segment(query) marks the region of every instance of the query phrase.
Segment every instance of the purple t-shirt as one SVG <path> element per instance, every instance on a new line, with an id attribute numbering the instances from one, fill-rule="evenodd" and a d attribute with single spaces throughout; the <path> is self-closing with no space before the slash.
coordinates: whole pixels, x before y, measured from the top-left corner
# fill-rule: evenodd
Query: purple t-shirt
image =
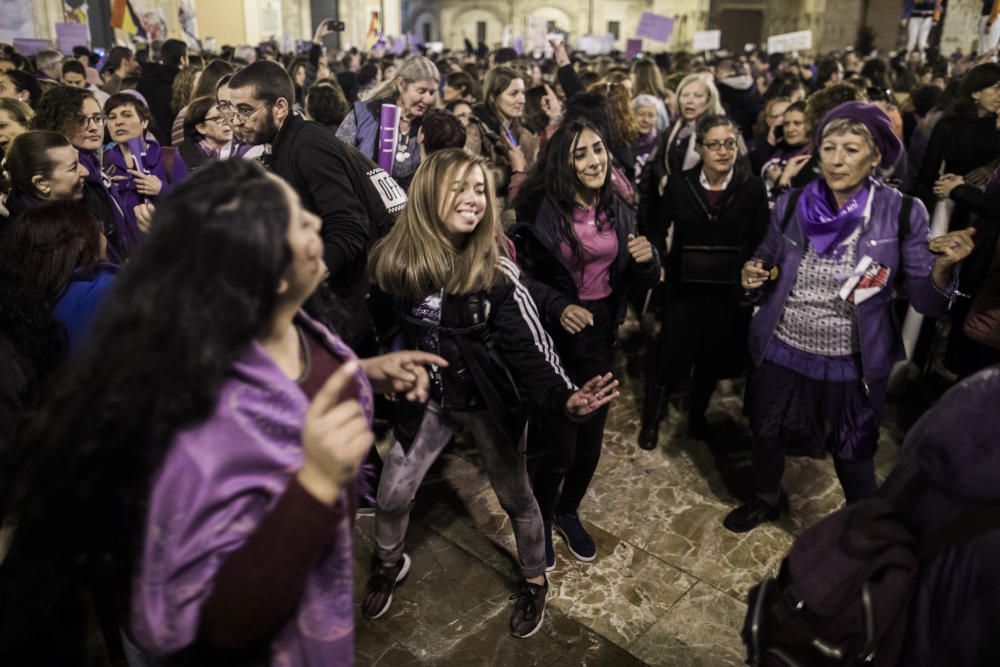
<path id="1" fill-rule="evenodd" d="M 561 251 L 564 259 L 571 268 L 581 301 L 596 301 L 610 296 L 612 291 L 610 280 L 610 267 L 617 257 L 618 251 L 617 237 L 613 226 L 602 230 L 598 229 L 594 208 L 574 208 L 573 225 L 575 233 L 580 242 L 583 259 L 583 272 L 579 271 L 569 243 L 563 240 L 561 244 Z"/>

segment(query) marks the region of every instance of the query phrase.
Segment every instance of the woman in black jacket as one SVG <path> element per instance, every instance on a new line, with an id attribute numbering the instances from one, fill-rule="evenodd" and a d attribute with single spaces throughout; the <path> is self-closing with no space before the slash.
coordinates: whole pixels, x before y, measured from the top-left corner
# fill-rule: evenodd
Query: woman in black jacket
<path id="1" fill-rule="evenodd" d="M 523 581 L 510 622 L 511 635 L 527 638 L 541 627 L 547 591 L 541 517 L 530 489 L 525 459 L 519 445 L 524 428 L 523 393 L 544 409 L 580 418 L 600 410 L 618 394 L 610 372 L 591 378 L 578 390 L 563 370 L 526 287 L 520 283 L 518 267 L 508 257 L 490 171 L 486 160 L 453 147 L 428 155 L 414 175 L 408 204 L 392 229 L 371 253 L 372 281 L 389 298 L 405 344 L 442 356 L 448 366 L 431 368 L 430 399 L 425 407 L 400 401 L 396 426 L 396 439 L 385 462 L 378 493 L 375 528 L 376 554 L 361 611 L 369 619 L 379 618 L 391 604 L 393 587 L 407 575 L 411 561 L 404 551 L 404 539 L 414 495 L 425 474 L 461 425 L 475 442 L 492 485 L 512 523 Z"/>
<path id="2" fill-rule="evenodd" d="M 555 337 L 558 352 L 574 383 L 609 372 L 612 367 L 612 346 L 626 310 L 626 287 L 633 279 L 652 287 L 660 274 L 658 255 L 646 238 L 638 235 L 633 211 L 613 191 L 608 147 L 595 125 L 579 118 L 563 125 L 551 138 L 545 156 L 528 179 L 516 204 L 519 222 L 511 231 L 517 250 L 517 260 L 529 279 L 529 285 L 547 330 Z M 555 416 L 540 419 L 546 450 L 535 477 L 535 492 L 546 526 L 547 569 L 554 568 L 551 530 L 553 519 L 575 557 L 586 562 L 597 556 L 595 544 L 578 518 L 577 511 L 596 469 L 600 454 L 607 409 L 581 425 Z"/>
<path id="3" fill-rule="evenodd" d="M 701 164 L 668 181 L 662 196 L 652 198 L 644 209 L 643 227 L 657 248 L 664 253 L 667 231 L 673 225 L 673 240 L 665 263 L 664 318 L 657 345 L 656 362 L 647 380 L 639 445 L 644 449 L 656 449 L 659 426 L 672 390 L 690 378 L 689 425 L 694 434 L 705 434 L 705 411 L 718 379 L 740 366 L 745 356 L 748 314 L 740 305 L 742 291 L 739 284 L 741 267 L 762 239 L 769 217 L 767 194 L 761 179 L 749 174 L 745 160 L 738 160 L 739 130 L 730 118 L 719 115 L 704 116 L 696 127 L 696 147 Z"/>

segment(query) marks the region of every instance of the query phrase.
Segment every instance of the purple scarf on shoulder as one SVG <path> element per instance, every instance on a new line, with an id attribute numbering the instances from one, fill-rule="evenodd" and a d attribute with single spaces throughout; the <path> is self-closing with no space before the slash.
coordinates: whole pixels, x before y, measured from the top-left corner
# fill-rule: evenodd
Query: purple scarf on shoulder
<path id="1" fill-rule="evenodd" d="M 804 233 L 819 255 L 826 255 L 852 234 L 863 219 L 871 189 L 869 182 L 865 182 L 855 195 L 838 211 L 833 194 L 823 178 L 819 178 L 806 185 L 797 203 L 796 212 Z"/>

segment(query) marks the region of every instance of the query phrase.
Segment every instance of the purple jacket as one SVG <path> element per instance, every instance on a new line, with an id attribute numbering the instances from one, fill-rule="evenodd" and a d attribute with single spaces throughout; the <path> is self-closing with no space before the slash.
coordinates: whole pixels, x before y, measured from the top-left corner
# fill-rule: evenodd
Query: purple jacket
<path id="1" fill-rule="evenodd" d="M 197 637 L 202 607 L 212 591 L 214 578 L 226 556 L 241 546 L 283 493 L 289 481 L 302 464 L 301 432 L 309 403 L 302 390 L 279 369 L 258 343 L 253 342 L 238 358 L 221 387 L 215 413 L 204 422 L 177 434 L 152 484 L 144 539 L 131 590 L 130 628 L 137 645 L 157 656 L 169 655 L 190 646 Z M 336 535 L 307 580 L 299 607 L 271 642 L 271 664 L 289 667 L 304 665 L 349 665 L 353 663 L 353 590 L 351 517 L 345 516 L 329 528 Z M 326 328 L 300 313 L 297 321 L 319 334 L 333 354 L 345 361 L 355 358 L 354 353 Z M 356 385 L 357 397 L 371 421 L 373 398 L 368 380 L 359 369 Z"/>
<path id="2" fill-rule="evenodd" d="M 146 198 L 138 193 L 134 178 L 126 172 L 133 166 L 127 164 L 119 146 L 115 145 L 104 151 L 104 173 L 113 179 L 113 186 L 117 191 L 127 211 L 133 211 L 134 207 L 144 202 Z M 147 153 L 141 160 L 146 171 L 158 177 L 163 184 L 158 197 L 163 197 L 188 174 L 188 169 L 179 152 L 175 152 L 171 173 L 168 173 L 166 161 L 163 157 L 163 150 L 155 139 L 146 137 Z M 120 176 L 125 176 L 120 180 L 114 180 Z"/>
<path id="3" fill-rule="evenodd" d="M 900 238 L 898 219 L 902 203 L 901 192 L 876 182 L 870 219 L 862 229 L 856 243 L 858 260 L 867 255 L 890 269 L 889 286 L 857 306 L 857 317 L 861 351 L 863 379 L 867 384 L 886 379 L 894 363 L 905 357 L 899 322 L 892 309 L 893 285 L 898 271 L 903 271 L 906 292 L 913 306 L 924 315 L 935 316 L 948 310 L 957 285 L 955 280 L 942 292 L 933 283 L 930 273 L 936 257 L 928 250 L 929 220 L 926 209 L 919 200 L 914 200 L 910 216 L 909 233 Z M 790 197 L 787 192 L 776 202 L 764 240 L 752 256 L 778 265 L 780 273 L 774 284 L 769 283 L 756 294 L 757 302 L 750 328 L 749 347 L 754 363 L 759 365 L 783 311 L 805 250 L 805 239 L 797 214 L 793 215 L 784 233 L 780 229 Z"/>
<path id="4" fill-rule="evenodd" d="M 995 366 L 968 378 L 948 391 L 906 434 L 899 463 L 882 486 L 881 494 L 898 504 L 910 479 L 922 472 L 932 486 L 925 495 L 907 508 L 919 542 L 942 534 L 952 523 L 980 509 L 986 502 L 1000 509 L 1000 442 L 996 435 L 1000 427 L 1000 367 Z M 1000 528 L 995 528 L 938 553 L 922 562 L 910 609 L 911 615 L 901 664 L 910 667 L 975 667 L 1000 664 L 1000 644 L 995 640 L 1000 607 Z"/>

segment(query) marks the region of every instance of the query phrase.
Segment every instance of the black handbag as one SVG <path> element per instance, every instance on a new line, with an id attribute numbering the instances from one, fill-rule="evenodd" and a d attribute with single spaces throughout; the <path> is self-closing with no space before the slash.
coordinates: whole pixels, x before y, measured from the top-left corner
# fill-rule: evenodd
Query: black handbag
<path id="1" fill-rule="evenodd" d="M 681 250 L 680 275 L 681 281 L 685 283 L 701 284 L 734 285 L 739 283 L 743 258 L 742 249 L 738 246 L 684 246 Z"/>

